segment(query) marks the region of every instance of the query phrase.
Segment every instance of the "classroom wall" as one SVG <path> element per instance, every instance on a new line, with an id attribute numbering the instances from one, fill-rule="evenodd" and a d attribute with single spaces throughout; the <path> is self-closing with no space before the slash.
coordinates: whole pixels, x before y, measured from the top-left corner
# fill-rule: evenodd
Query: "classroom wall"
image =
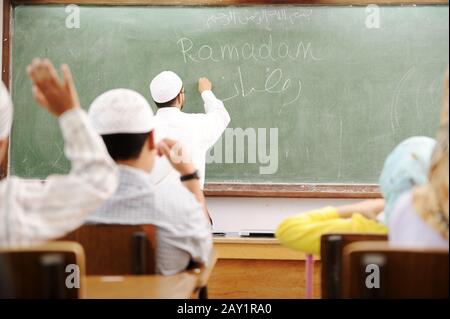
<path id="1" fill-rule="evenodd" d="M 275 229 L 281 220 L 287 216 L 323 206 L 340 204 L 352 202 L 354 200 L 320 199 L 306 199 L 284 198 L 261 198 L 211 197 L 207 199 L 209 211 L 214 221 L 214 229 L 217 231 L 238 231 L 242 229 Z M 1 16 L 3 16 L 3 0 L 1 0 L 0 11 Z M 2 24 L 0 24 L 0 34 L 2 34 Z M 0 46 L 0 62 L 2 50 Z"/>
<path id="2" fill-rule="evenodd" d="M 214 197 L 207 198 L 208 208 L 213 219 L 215 231 L 224 231 L 235 232 L 244 229 L 275 229 L 278 224 L 286 217 L 313 209 L 330 205 L 348 204 L 357 200 L 349 199 L 313 199 L 291 198 L 244 198 L 228 197 L 226 198 Z"/>

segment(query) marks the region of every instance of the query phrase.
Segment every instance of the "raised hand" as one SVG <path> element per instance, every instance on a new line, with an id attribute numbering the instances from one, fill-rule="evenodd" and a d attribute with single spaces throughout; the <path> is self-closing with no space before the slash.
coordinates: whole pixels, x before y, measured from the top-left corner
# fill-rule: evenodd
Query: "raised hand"
<path id="1" fill-rule="evenodd" d="M 35 100 L 52 114 L 59 116 L 69 109 L 80 107 L 79 100 L 69 67 L 65 63 L 61 67 L 63 78 L 61 82 L 56 71 L 52 63 L 47 59 L 43 59 L 35 58 L 28 67 L 27 70 L 29 76 L 32 81 L 32 89 Z"/>

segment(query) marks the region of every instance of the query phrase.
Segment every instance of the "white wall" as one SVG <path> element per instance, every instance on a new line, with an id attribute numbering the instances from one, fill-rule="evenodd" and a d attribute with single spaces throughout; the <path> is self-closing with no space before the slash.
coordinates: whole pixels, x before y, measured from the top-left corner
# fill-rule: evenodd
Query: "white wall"
<path id="1" fill-rule="evenodd" d="M 275 229 L 281 220 L 290 215 L 306 211 L 315 208 L 342 203 L 348 203 L 353 200 L 312 199 L 272 198 L 237 198 L 229 197 L 225 198 L 215 197 L 211 197 L 207 199 L 209 211 L 214 221 L 214 229 L 218 231 L 238 231 L 242 229 Z M 3 0 L 0 0 L 0 14 L 3 18 Z M 0 26 L 0 34 L 2 34 L 2 23 Z M 1 61 L 1 45 L 0 47 L 0 63 Z"/>
<path id="2" fill-rule="evenodd" d="M 314 199 L 292 198 L 236 198 L 230 197 L 226 198 L 212 197 L 207 198 L 208 208 L 214 221 L 214 231 L 231 231 L 235 232 L 244 229 L 275 229 L 280 222 L 284 218 L 290 215 L 301 213 L 312 209 L 330 205 L 347 204 L 356 200 L 344 199 Z"/>

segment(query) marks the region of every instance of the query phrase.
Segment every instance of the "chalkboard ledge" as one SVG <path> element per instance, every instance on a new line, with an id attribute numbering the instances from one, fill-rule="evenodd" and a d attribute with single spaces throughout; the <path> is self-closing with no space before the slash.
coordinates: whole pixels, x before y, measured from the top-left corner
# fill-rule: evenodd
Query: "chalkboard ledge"
<path id="1" fill-rule="evenodd" d="M 269 197 L 292 198 L 381 198 L 378 185 L 374 184 L 285 184 L 281 183 L 267 184 L 235 183 L 205 183 L 205 195 L 211 197 Z"/>

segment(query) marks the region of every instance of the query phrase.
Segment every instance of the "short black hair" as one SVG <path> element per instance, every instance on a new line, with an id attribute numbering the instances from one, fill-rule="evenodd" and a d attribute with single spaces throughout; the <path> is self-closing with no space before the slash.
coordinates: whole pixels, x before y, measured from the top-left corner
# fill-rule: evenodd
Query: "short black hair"
<path id="1" fill-rule="evenodd" d="M 103 140 L 110 155 L 113 160 L 124 160 L 137 159 L 139 156 L 145 143 L 149 137 L 151 132 L 147 133 L 140 133 L 136 134 L 132 133 L 108 134 L 102 135 Z"/>
<path id="2" fill-rule="evenodd" d="M 167 102 L 161 103 L 155 102 L 154 100 L 154 102 L 158 109 L 160 108 L 173 107 L 178 96 L 178 94 L 175 98 Z"/>

